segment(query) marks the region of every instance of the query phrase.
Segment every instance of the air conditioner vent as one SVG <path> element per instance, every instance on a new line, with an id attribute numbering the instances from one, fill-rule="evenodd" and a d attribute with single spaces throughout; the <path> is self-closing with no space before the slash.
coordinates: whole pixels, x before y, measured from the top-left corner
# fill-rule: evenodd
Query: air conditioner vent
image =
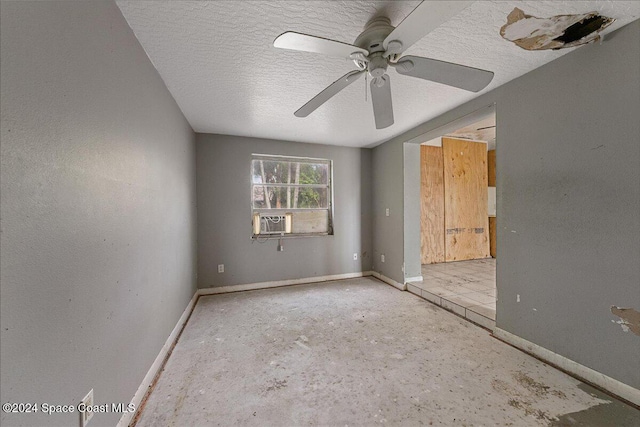
<path id="1" fill-rule="evenodd" d="M 291 233 L 292 223 L 292 214 L 289 213 L 285 214 L 275 214 L 256 213 L 254 216 L 254 235 L 278 235 Z"/>

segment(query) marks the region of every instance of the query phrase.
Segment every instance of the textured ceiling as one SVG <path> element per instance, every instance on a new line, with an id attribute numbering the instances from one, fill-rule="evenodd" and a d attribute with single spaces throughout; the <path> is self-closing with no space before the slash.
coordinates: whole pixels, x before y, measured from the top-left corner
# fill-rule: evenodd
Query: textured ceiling
<path id="1" fill-rule="evenodd" d="M 477 1 L 408 49 L 406 53 L 462 64 L 496 72 L 492 84 L 478 94 L 398 74 L 390 69 L 395 125 L 376 131 L 370 97 L 366 101 L 364 79 L 351 85 L 306 118 L 294 117 L 293 112 L 342 75 L 355 68 L 352 62 L 311 53 L 288 51 L 274 48 L 271 43 L 281 33 L 290 30 L 352 43 L 373 16 L 385 15 L 396 25 L 415 8 L 419 1 L 298 1 L 277 2 L 204 1 L 117 1 L 118 6 L 195 131 L 357 147 L 374 146 L 575 49 L 529 52 L 500 37 L 499 30 L 511 10 L 517 6 L 529 14 L 541 17 L 562 14 L 596 11 L 619 20 L 604 32 L 612 31 L 640 17 L 640 1 Z"/>

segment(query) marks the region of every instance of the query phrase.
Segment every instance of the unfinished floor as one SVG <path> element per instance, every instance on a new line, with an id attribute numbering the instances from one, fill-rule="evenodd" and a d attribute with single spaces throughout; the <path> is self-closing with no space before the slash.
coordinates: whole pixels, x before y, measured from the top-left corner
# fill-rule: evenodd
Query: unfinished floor
<path id="1" fill-rule="evenodd" d="M 564 426 L 640 426 L 640 412 L 492 337 L 488 331 L 407 292 L 402 292 L 371 277 L 315 284 L 201 297 L 142 412 L 137 426 L 238 425 L 273 426 L 332 425 L 343 426 L 365 425 L 524 426 L 541 425 Z"/>

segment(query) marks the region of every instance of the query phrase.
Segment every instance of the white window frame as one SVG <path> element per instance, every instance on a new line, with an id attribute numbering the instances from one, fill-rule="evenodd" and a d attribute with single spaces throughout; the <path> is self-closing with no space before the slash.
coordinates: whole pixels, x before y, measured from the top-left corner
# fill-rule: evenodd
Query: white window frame
<path id="1" fill-rule="evenodd" d="M 294 156 L 274 155 L 260 154 L 254 153 L 251 155 L 249 180 L 250 182 L 250 204 L 252 223 L 252 228 L 251 239 L 262 239 L 298 237 L 329 236 L 334 235 L 334 194 L 333 161 L 329 159 Z M 303 163 L 323 163 L 328 165 L 328 181 L 327 185 L 308 184 L 296 184 L 278 183 L 274 184 L 256 183 L 253 182 L 253 160 L 298 162 Z M 254 208 L 253 200 L 255 187 L 264 187 L 271 186 L 299 188 L 310 187 L 327 187 L 328 208 L 323 208 Z M 255 234 L 256 229 L 255 224 L 256 214 L 261 214 L 269 216 L 280 217 L 285 221 L 295 221 L 297 212 L 312 212 L 314 211 L 326 211 L 328 216 L 328 230 L 324 232 L 285 232 L 269 234 Z"/>

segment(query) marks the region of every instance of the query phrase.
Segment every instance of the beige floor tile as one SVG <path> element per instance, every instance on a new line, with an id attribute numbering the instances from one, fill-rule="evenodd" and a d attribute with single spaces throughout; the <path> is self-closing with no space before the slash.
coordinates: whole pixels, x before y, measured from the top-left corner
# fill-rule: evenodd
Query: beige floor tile
<path id="1" fill-rule="evenodd" d="M 407 290 L 412 293 L 416 295 L 421 296 L 421 289 L 414 284 L 413 283 L 409 283 L 408 285 L 407 283 Z"/>
<path id="2" fill-rule="evenodd" d="M 479 283 L 487 287 L 487 288 L 494 289 L 496 288 L 496 284 L 495 280 L 482 280 L 477 283 Z"/>
<path id="3" fill-rule="evenodd" d="M 443 284 L 443 280 L 439 279 L 432 278 L 426 277 L 422 282 L 422 288 L 425 289 L 436 287 L 441 287 Z"/>
<path id="4" fill-rule="evenodd" d="M 429 292 L 442 297 L 443 296 L 454 295 L 457 293 L 442 287 L 432 287 L 434 288 L 429 288 Z"/>
<path id="5" fill-rule="evenodd" d="M 454 294 L 458 295 L 462 295 L 470 293 L 474 291 L 461 285 L 462 284 L 453 284 L 455 285 L 450 285 L 442 286 L 442 288 L 449 290 Z"/>
<path id="6" fill-rule="evenodd" d="M 425 299 L 438 305 L 441 305 L 441 297 L 433 293 L 428 290 L 422 290 L 422 297 Z"/>
<path id="7" fill-rule="evenodd" d="M 473 306 L 466 307 L 468 311 L 472 311 L 476 313 L 480 314 L 491 319 L 495 321 L 496 315 L 496 311 L 485 305 L 473 305 Z"/>
<path id="8" fill-rule="evenodd" d="M 466 311 L 465 307 L 450 301 L 443 298 L 441 306 L 447 309 L 452 311 L 457 314 L 461 316 L 464 316 Z"/>
<path id="9" fill-rule="evenodd" d="M 477 305 L 478 303 L 479 302 L 470 298 L 465 295 L 450 295 L 452 296 L 443 297 L 443 299 L 450 301 L 466 308 L 470 306 Z"/>
<path id="10" fill-rule="evenodd" d="M 479 291 L 480 292 L 490 296 L 493 297 L 493 298 L 495 302 L 496 294 L 497 292 L 495 288 L 491 288 L 493 289 L 490 289 Z"/>
<path id="11" fill-rule="evenodd" d="M 469 308 L 466 309 L 465 317 L 473 322 L 490 330 L 493 330 L 495 327 L 495 319 L 492 319 L 484 315 L 477 313 L 473 311 Z"/>
<path id="12" fill-rule="evenodd" d="M 493 289 L 488 284 L 480 282 L 467 282 L 460 285 L 462 286 L 473 291 L 480 292 L 490 291 Z"/>
<path id="13" fill-rule="evenodd" d="M 486 304 L 495 303 L 495 297 L 479 292 L 474 292 L 472 293 L 464 294 L 465 297 L 470 299 L 476 301 L 481 304 Z"/>
<path id="14" fill-rule="evenodd" d="M 495 312 L 496 308 L 496 302 L 492 302 L 494 303 L 482 304 L 485 306 L 489 308 L 494 310 Z"/>

